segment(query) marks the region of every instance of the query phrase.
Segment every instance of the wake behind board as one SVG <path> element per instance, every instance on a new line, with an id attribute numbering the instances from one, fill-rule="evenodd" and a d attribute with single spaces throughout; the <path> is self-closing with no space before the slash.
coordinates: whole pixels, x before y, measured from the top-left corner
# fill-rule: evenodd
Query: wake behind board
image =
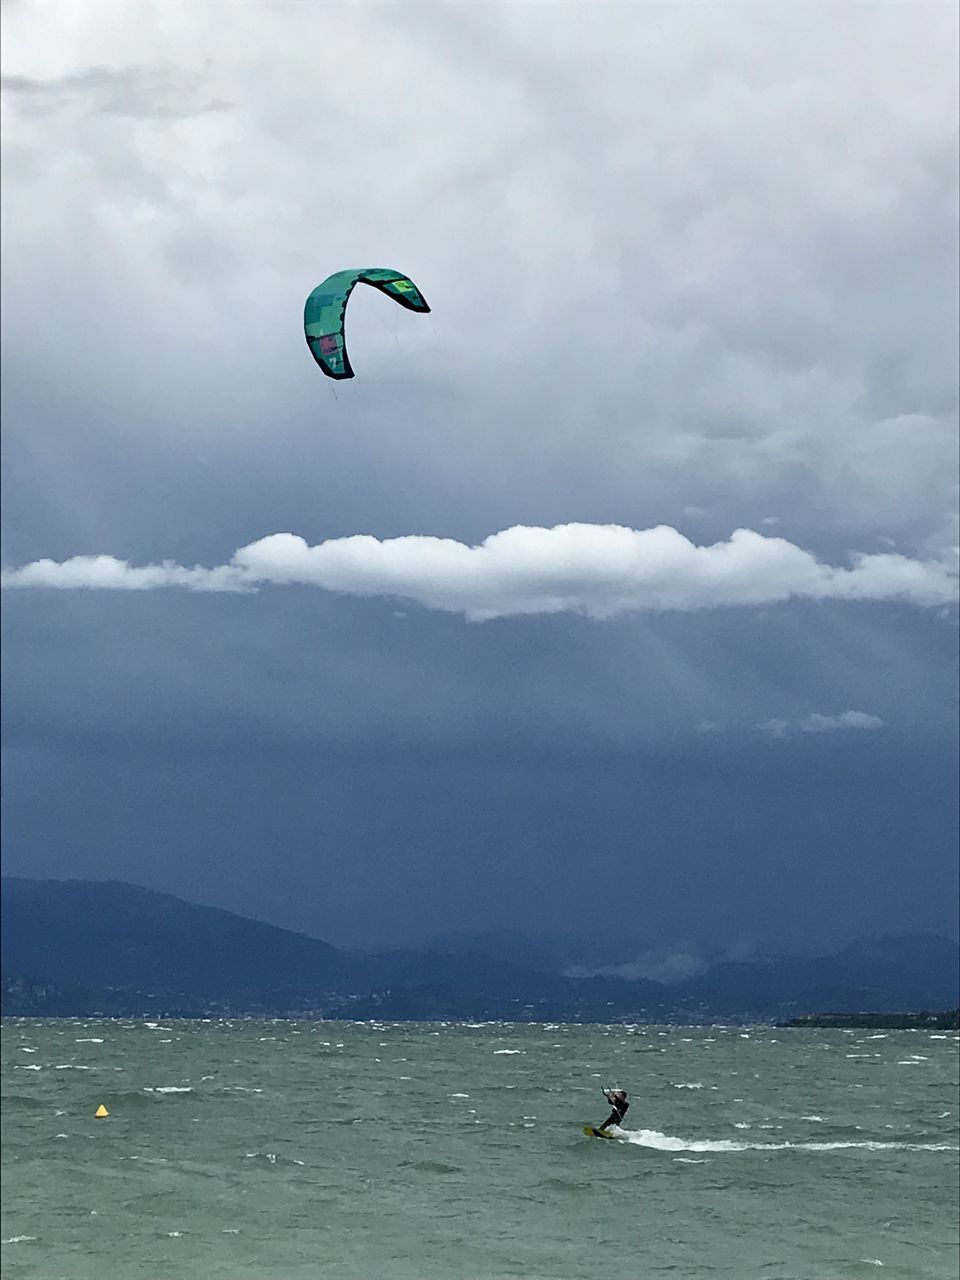
<path id="1" fill-rule="evenodd" d="M 614 1135 L 602 1130 L 597 1129 L 591 1126 L 584 1126 L 583 1133 L 587 1136 L 613 1140 L 614 1139 Z"/>

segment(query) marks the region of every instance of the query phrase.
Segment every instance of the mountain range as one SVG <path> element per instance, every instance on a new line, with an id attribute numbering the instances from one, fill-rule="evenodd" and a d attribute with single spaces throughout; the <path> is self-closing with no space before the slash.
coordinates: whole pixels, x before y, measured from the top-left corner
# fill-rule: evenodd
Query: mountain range
<path id="1" fill-rule="evenodd" d="M 516 934 L 456 935 L 436 939 L 427 947 L 366 952 L 345 950 L 306 935 L 119 881 L 2 879 L 2 1013 L 13 1015 L 246 1015 L 393 1019 L 488 1018 L 527 1020 L 696 1022 L 776 1020 L 823 1012 L 945 1009 L 960 1004 L 960 947 L 935 935 L 863 939 L 828 957 L 766 957 L 692 964 L 690 975 L 671 983 L 634 975 L 623 946 L 606 956 L 579 940 L 525 938 Z"/>

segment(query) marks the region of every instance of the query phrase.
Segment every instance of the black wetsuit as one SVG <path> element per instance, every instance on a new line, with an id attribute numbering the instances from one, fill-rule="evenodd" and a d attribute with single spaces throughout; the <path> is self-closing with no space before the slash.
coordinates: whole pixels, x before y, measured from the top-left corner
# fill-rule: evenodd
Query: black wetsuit
<path id="1" fill-rule="evenodd" d="M 611 1115 L 599 1128 L 602 1130 L 607 1128 L 614 1124 L 620 1125 L 629 1107 L 629 1103 L 624 1095 L 621 1099 L 610 1095 L 606 1095 L 613 1108 Z"/>

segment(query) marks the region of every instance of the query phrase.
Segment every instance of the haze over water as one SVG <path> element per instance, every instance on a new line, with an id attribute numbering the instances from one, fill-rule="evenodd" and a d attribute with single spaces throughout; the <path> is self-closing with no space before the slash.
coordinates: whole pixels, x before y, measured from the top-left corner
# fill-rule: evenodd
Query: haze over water
<path id="1" fill-rule="evenodd" d="M 951 1033 L 520 1025 L 5 1020 L 3 1038 L 3 1274 L 10 1280 L 241 1276 L 483 1280 L 634 1280 L 637 1275 L 822 1280 L 875 1275 L 943 1280 L 957 1274 L 958 1037 Z M 600 1085 L 623 1084 L 633 1101 L 619 1142 L 589 1140 L 580 1128 L 604 1119 Z M 102 1102 L 110 1118 L 93 1118 Z"/>

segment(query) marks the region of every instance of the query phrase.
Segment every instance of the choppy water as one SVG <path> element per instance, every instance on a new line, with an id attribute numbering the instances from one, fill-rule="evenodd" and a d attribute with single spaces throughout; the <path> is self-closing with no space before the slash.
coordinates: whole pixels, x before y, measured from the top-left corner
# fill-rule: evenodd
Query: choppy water
<path id="1" fill-rule="evenodd" d="M 2 1269 L 5 1280 L 263 1277 L 354 1280 L 636 1280 L 641 1277 L 826 1280 L 877 1275 L 954 1280 L 958 1254 L 958 1039 L 952 1034 L 566 1026 L 5 1020 L 2 1051 L 3 1137 Z M 580 1127 L 606 1118 L 599 1085 L 623 1084 L 633 1100 L 624 1131 L 617 1142 L 585 1138 Z M 111 1117 L 93 1118 L 102 1102 Z"/>

